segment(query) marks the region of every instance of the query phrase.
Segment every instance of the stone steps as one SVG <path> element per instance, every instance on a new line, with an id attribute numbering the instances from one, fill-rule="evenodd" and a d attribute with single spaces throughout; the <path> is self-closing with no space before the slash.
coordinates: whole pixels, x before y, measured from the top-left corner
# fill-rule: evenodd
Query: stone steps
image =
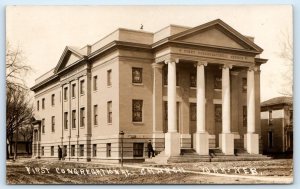
<path id="1" fill-rule="evenodd" d="M 155 157 L 150 159 L 145 159 L 146 162 L 157 163 L 161 164 L 172 163 L 178 163 L 199 162 L 215 162 L 236 161 L 252 161 L 267 160 L 272 158 L 261 154 L 249 154 L 243 150 L 237 151 L 239 152 L 234 155 L 226 155 L 222 153 L 220 149 L 216 148 L 217 149 L 210 149 L 209 154 L 210 152 L 210 155 L 204 156 L 198 154 L 192 149 L 183 149 L 181 150 L 181 154 L 182 155 L 169 157 L 165 155 L 164 151 L 160 153 Z"/>

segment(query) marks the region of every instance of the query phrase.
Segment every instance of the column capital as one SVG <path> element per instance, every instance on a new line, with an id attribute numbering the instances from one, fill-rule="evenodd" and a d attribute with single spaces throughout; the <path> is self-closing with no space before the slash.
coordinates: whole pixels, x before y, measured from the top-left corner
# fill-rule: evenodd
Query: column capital
<path id="1" fill-rule="evenodd" d="M 231 69 L 232 69 L 233 65 L 231 64 L 224 64 L 224 65 L 220 67 L 223 69 L 228 69 L 226 68 Z"/>
<path id="2" fill-rule="evenodd" d="M 164 60 L 164 62 L 165 64 L 172 63 L 172 62 L 179 63 L 179 59 L 177 58 L 172 58 Z"/>
<path id="3" fill-rule="evenodd" d="M 197 61 L 197 63 L 193 64 L 196 66 L 194 67 L 201 66 L 204 65 L 202 66 L 207 66 L 208 64 L 208 62 L 206 61 Z"/>
<path id="4" fill-rule="evenodd" d="M 248 66 L 248 71 L 255 71 L 253 72 L 259 71 L 259 68 L 256 66 L 250 66 L 249 68 Z"/>
<path id="5" fill-rule="evenodd" d="M 164 64 L 156 63 L 152 63 L 152 68 L 157 68 L 162 69 L 163 65 Z"/>

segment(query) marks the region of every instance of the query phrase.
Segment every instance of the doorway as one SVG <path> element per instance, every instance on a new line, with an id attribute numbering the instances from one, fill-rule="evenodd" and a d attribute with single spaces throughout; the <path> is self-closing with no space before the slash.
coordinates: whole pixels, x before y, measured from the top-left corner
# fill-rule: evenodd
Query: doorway
<path id="1" fill-rule="evenodd" d="M 216 142 L 215 146 L 216 148 L 220 147 L 219 144 L 219 134 L 223 133 L 222 132 L 222 105 L 220 104 L 215 104 L 214 106 L 215 118 L 214 116 L 215 122 L 215 144 Z"/>

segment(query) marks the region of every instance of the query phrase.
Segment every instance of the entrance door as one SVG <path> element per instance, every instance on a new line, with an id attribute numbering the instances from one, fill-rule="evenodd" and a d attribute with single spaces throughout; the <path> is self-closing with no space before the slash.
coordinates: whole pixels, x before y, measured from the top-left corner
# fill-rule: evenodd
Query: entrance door
<path id="1" fill-rule="evenodd" d="M 219 147 L 219 134 L 223 133 L 222 132 L 222 105 L 220 104 L 215 104 L 215 109 L 214 107 L 215 113 L 215 139 L 216 145 L 214 146 Z"/>

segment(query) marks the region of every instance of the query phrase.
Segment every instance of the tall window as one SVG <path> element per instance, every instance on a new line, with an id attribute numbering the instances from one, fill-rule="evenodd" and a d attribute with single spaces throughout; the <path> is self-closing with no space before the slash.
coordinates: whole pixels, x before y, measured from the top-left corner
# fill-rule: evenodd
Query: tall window
<path id="1" fill-rule="evenodd" d="M 37 109 L 39 112 L 39 101 L 37 101 Z"/>
<path id="2" fill-rule="evenodd" d="M 42 124 L 42 133 L 45 133 L 45 119 L 42 119 L 41 126 Z"/>
<path id="3" fill-rule="evenodd" d="M 193 73 L 190 73 L 190 87 L 196 87 L 197 83 L 196 79 L 197 77 L 195 72 L 191 72 Z"/>
<path id="4" fill-rule="evenodd" d="M 247 92 L 247 78 L 242 78 L 242 92 Z"/>
<path id="5" fill-rule="evenodd" d="M 52 116 L 51 121 L 51 131 L 54 132 L 55 132 L 55 116 Z"/>
<path id="6" fill-rule="evenodd" d="M 108 70 L 107 73 L 107 86 L 111 86 L 112 84 L 112 77 L 111 79 L 112 75 L 112 70 Z"/>
<path id="7" fill-rule="evenodd" d="M 72 98 L 75 98 L 76 96 L 76 84 L 74 84 L 76 83 L 72 84 Z"/>
<path id="8" fill-rule="evenodd" d="M 246 127 L 247 127 L 247 106 L 243 106 L 243 126 Z"/>
<path id="9" fill-rule="evenodd" d="M 64 89 L 64 100 L 67 100 L 68 98 L 68 88 L 66 86 Z"/>
<path id="10" fill-rule="evenodd" d="M 80 127 L 84 127 L 85 125 L 85 108 L 84 107 L 80 109 Z"/>
<path id="11" fill-rule="evenodd" d="M 51 156 L 54 156 L 54 146 L 51 146 Z"/>
<path id="12" fill-rule="evenodd" d="M 75 156 L 75 145 L 71 145 L 71 156 Z"/>
<path id="13" fill-rule="evenodd" d="M 98 125 L 98 106 L 96 105 L 94 105 L 94 125 Z"/>
<path id="14" fill-rule="evenodd" d="M 45 98 L 43 98 L 42 101 L 42 109 L 45 109 Z"/>
<path id="15" fill-rule="evenodd" d="M 55 94 L 52 94 L 51 99 L 51 105 L 54 106 L 55 104 Z"/>
<path id="16" fill-rule="evenodd" d="M 76 110 L 72 110 L 72 128 L 76 128 Z"/>
<path id="17" fill-rule="evenodd" d="M 97 89 L 97 78 L 98 80 L 97 76 L 94 76 L 93 79 L 93 90 L 96 91 Z"/>
<path id="18" fill-rule="evenodd" d="M 132 103 L 132 121 L 135 122 L 142 122 L 142 116 L 143 112 L 142 114 L 143 106 L 143 100 L 133 100 Z"/>
<path id="19" fill-rule="evenodd" d="M 196 111 L 198 110 L 196 110 L 197 104 L 195 103 L 190 103 L 190 121 L 196 121 L 197 119 L 197 115 Z"/>
<path id="20" fill-rule="evenodd" d="M 68 112 L 64 112 L 64 129 L 68 129 Z"/>
<path id="21" fill-rule="evenodd" d="M 79 147 L 80 151 L 80 156 L 84 156 L 84 145 L 80 145 Z"/>
<path id="22" fill-rule="evenodd" d="M 106 155 L 107 157 L 111 157 L 111 143 L 107 143 L 106 146 Z"/>
<path id="23" fill-rule="evenodd" d="M 222 122 L 222 105 L 220 104 L 215 104 L 215 121 L 218 122 Z"/>
<path id="24" fill-rule="evenodd" d="M 108 123 L 112 123 L 112 101 L 109 101 L 107 104 L 107 111 L 108 119 Z"/>
<path id="25" fill-rule="evenodd" d="M 85 94 L 85 82 L 86 81 L 82 80 L 80 82 L 80 93 L 81 95 Z"/>
<path id="26" fill-rule="evenodd" d="M 222 89 L 222 77 L 220 76 L 215 76 L 214 81 L 214 89 Z"/>
<path id="27" fill-rule="evenodd" d="M 143 157 L 144 145 L 144 143 L 133 143 L 133 156 L 136 157 Z"/>
<path id="28" fill-rule="evenodd" d="M 42 146 L 41 151 L 41 155 L 44 156 L 44 146 Z"/>
<path id="29" fill-rule="evenodd" d="M 93 144 L 93 157 L 96 157 L 97 155 L 97 144 Z"/>
<path id="30" fill-rule="evenodd" d="M 142 83 L 142 68 L 134 68 L 133 66 L 132 71 L 132 83 Z"/>

